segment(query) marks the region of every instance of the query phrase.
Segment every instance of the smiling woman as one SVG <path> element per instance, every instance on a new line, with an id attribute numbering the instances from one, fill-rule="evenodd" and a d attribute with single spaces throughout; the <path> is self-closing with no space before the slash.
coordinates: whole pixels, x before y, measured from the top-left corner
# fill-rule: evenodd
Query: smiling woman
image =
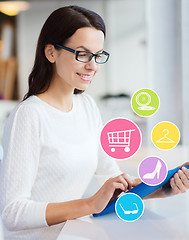
<path id="1" fill-rule="evenodd" d="M 23 101 L 19 103 L 10 115 L 4 130 L 4 152 L 0 170 L 0 211 L 5 229 L 5 239 L 24 240 L 56 239 L 66 220 L 73 219 L 83 216 L 100 212 L 123 191 L 127 191 L 139 183 L 139 179 L 134 180 L 120 171 L 114 160 L 106 155 L 99 146 L 99 136 L 102 125 L 100 113 L 93 99 L 88 95 L 84 93 L 94 76 L 98 72 L 100 65 L 108 60 L 109 54 L 103 50 L 105 27 L 103 20 L 99 15 L 89 10 L 76 6 L 69 6 L 55 10 L 46 21 L 41 31 L 38 42 L 34 66 L 29 78 L 29 89 Z M 172 180 L 169 187 L 169 195 L 184 192 L 189 188 L 189 170 L 182 168 Z M 94 175 L 101 181 L 102 186 L 95 194 L 88 198 L 81 198 Z M 165 196 L 165 191 L 156 192 L 156 196 Z"/>
<path id="2" fill-rule="evenodd" d="M 105 33 L 105 26 L 101 16 L 89 10 L 76 6 L 69 6 L 55 10 L 46 21 L 41 31 L 38 42 L 34 66 L 29 77 L 29 89 L 24 99 L 13 111 L 9 118 L 5 128 L 4 141 L 4 154 L 0 176 L 0 209 L 5 229 L 6 239 L 25 239 L 29 240 L 40 239 L 56 239 L 66 220 L 75 218 L 101 211 L 111 199 L 117 196 L 121 191 L 131 187 L 132 183 L 128 176 L 122 174 L 115 162 L 107 157 L 99 147 L 98 138 L 100 130 L 102 126 L 100 114 L 93 99 L 84 92 L 103 63 L 107 62 L 109 55 L 103 48 Z M 95 174 L 103 183 L 109 179 L 96 194 L 89 198 L 81 199 L 89 183 Z"/>

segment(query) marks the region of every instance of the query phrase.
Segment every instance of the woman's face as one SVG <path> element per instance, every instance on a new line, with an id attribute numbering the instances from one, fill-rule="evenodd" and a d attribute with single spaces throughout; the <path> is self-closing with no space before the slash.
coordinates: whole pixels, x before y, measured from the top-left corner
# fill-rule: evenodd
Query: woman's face
<path id="1" fill-rule="evenodd" d="M 94 57 L 93 57 L 91 61 L 87 63 L 80 62 L 75 59 L 75 54 L 66 50 L 63 49 L 59 50 L 55 50 L 55 79 L 69 86 L 73 89 L 85 90 L 98 70 L 100 69 L 100 65 L 96 63 Z M 74 34 L 73 34 L 69 40 L 64 46 L 80 51 L 89 51 L 93 53 L 97 53 L 102 52 L 103 48 L 104 40 L 104 36 L 103 32 L 94 28 L 88 27 L 78 29 Z"/>

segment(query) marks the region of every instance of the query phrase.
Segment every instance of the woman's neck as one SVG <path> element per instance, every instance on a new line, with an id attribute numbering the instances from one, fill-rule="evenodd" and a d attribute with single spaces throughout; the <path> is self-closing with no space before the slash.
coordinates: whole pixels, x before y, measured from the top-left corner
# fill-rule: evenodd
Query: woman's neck
<path id="1" fill-rule="evenodd" d="M 73 95 L 74 89 L 73 89 L 69 87 L 69 88 L 65 86 L 65 88 L 58 86 L 57 85 L 52 83 L 48 89 L 48 90 L 43 93 L 35 95 L 38 97 L 42 100 L 46 102 L 50 105 L 64 112 L 70 112 L 73 106 Z"/>

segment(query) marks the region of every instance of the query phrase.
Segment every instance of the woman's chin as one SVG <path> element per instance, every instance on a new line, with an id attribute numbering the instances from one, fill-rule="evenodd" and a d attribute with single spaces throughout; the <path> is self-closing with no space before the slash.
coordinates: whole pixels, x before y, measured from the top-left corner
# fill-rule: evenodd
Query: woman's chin
<path id="1" fill-rule="evenodd" d="M 82 87 L 81 85 L 76 87 L 76 89 L 83 91 L 84 91 L 88 89 L 89 85 L 91 82 L 86 83 L 88 84 L 82 84 Z"/>

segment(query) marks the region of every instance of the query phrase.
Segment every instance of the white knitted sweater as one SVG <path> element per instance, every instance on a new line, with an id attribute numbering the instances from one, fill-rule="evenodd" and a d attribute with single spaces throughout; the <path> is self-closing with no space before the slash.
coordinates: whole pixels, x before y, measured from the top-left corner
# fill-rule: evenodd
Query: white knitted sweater
<path id="1" fill-rule="evenodd" d="M 35 96 L 30 97 L 15 108 L 9 117 L 4 132 L 4 156 L 0 171 L 0 210 L 5 228 L 5 239 L 20 239 L 25 240 L 56 239 L 64 223 L 49 227 L 46 222 L 45 215 L 47 204 L 53 202 L 62 202 L 81 198 L 95 173 L 101 183 L 111 176 L 117 175 L 121 173 L 116 163 L 103 152 L 99 146 L 99 134 L 102 126 L 99 111 L 93 99 L 86 94 L 82 94 L 73 96 L 73 109 L 67 113 L 61 111 L 49 105 Z"/>

